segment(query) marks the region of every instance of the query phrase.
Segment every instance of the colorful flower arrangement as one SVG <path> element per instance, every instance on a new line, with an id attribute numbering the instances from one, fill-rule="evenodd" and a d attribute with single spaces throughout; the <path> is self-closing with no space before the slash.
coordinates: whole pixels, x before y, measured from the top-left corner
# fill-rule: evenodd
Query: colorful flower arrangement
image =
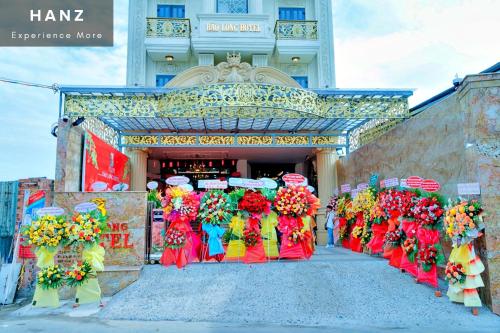
<path id="1" fill-rule="evenodd" d="M 370 221 L 374 224 L 380 224 L 386 219 L 386 215 L 385 212 L 380 203 L 380 198 L 383 194 L 383 192 L 380 192 L 374 204 L 374 205 L 370 211 L 369 216 Z"/>
<path id="2" fill-rule="evenodd" d="M 74 264 L 66 273 L 66 280 L 68 285 L 72 287 L 82 286 L 91 276 L 92 267 L 90 263 L 86 261 L 82 261 L 84 262 L 79 262 Z"/>
<path id="3" fill-rule="evenodd" d="M 362 212 L 368 214 L 371 210 L 374 205 L 375 205 L 374 190 L 370 188 L 365 189 L 367 190 L 360 191 L 357 195 L 352 201 L 352 211 L 355 213 Z"/>
<path id="4" fill-rule="evenodd" d="M 413 207 L 416 194 L 410 191 L 401 191 L 393 189 L 388 189 L 380 193 L 379 201 L 379 205 L 385 212 L 386 216 L 389 216 L 390 212 L 399 212 L 400 216 L 411 216 L 412 213 L 411 208 Z"/>
<path id="5" fill-rule="evenodd" d="M 368 243 L 372 237 L 371 226 L 372 223 L 370 214 L 374 207 L 376 203 L 376 190 L 371 187 L 359 192 L 352 202 L 352 210 L 354 214 L 363 213 L 363 225 L 358 227 L 362 229 L 360 235 L 355 236 L 354 232 L 352 234 L 354 238 L 361 238 L 361 244 L 364 245 Z M 360 233 L 359 229 L 357 229 L 356 233 Z"/>
<path id="6" fill-rule="evenodd" d="M 402 241 L 404 240 L 404 234 L 403 230 L 399 229 L 394 230 L 396 231 L 388 231 L 385 235 L 385 246 L 391 248 L 396 248 L 400 246 Z"/>
<path id="7" fill-rule="evenodd" d="M 165 247 L 167 247 L 173 249 L 178 249 L 184 247 L 186 240 L 186 235 L 185 231 L 172 227 L 167 230 L 165 237 Z"/>
<path id="8" fill-rule="evenodd" d="M 410 238 L 406 238 L 403 243 L 402 247 L 407 256 L 408 260 L 412 263 L 416 262 L 415 261 L 416 256 L 418 252 L 418 241 L 416 237 L 415 236 Z"/>
<path id="9" fill-rule="evenodd" d="M 372 237 L 372 232 L 371 228 L 372 222 L 370 221 L 365 221 L 362 232 L 361 240 L 361 244 L 363 245 L 368 244 Z"/>
<path id="10" fill-rule="evenodd" d="M 59 265 L 52 265 L 54 266 L 49 266 L 42 269 L 38 272 L 37 279 L 37 284 L 41 286 L 42 288 L 47 290 L 50 289 L 56 289 L 60 287 L 64 284 L 64 273 L 62 269 L 61 269 Z"/>
<path id="11" fill-rule="evenodd" d="M 246 247 L 252 247 L 256 246 L 259 241 L 261 237 L 260 233 L 256 230 L 252 228 L 248 228 L 243 231 L 243 235 L 244 241 Z"/>
<path id="12" fill-rule="evenodd" d="M 444 220 L 445 224 L 445 229 L 447 237 L 452 240 L 453 246 L 458 246 L 469 243 L 474 239 L 480 236 L 480 232 L 484 227 L 482 216 L 483 210 L 480 201 L 474 200 L 466 201 L 462 200 L 457 202 L 451 202 L 447 208 Z"/>
<path id="13" fill-rule="evenodd" d="M 214 191 L 210 191 L 205 193 L 201 199 L 199 213 L 198 217 L 200 222 L 204 224 L 209 224 L 216 225 L 225 224 L 229 223 L 232 217 L 232 212 L 231 203 L 228 194 L 227 194 L 220 190 L 216 190 Z"/>
<path id="14" fill-rule="evenodd" d="M 341 241 L 348 238 L 349 237 L 348 233 L 348 229 L 347 225 L 345 225 L 339 228 L 339 240 Z"/>
<path id="15" fill-rule="evenodd" d="M 332 196 L 331 196 L 329 200 L 327 205 L 330 206 L 332 206 L 332 210 L 336 212 L 338 207 L 338 203 L 339 197 L 336 195 Z"/>
<path id="16" fill-rule="evenodd" d="M 103 217 L 98 209 L 85 213 L 76 213 L 72 216 L 71 221 L 67 228 L 68 239 L 70 244 L 74 245 L 78 244 L 82 244 L 87 247 L 95 244 L 99 242 L 100 236 L 107 227 L 106 222 L 106 218 Z"/>
<path id="17" fill-rule="evenodd" d="M 429 272 L 434 264 L 441 264 L 444 262 L 444 258 L 441 252 L 440 246 L 437 244 L 433 245 L 429 245 L 423 246 L 419 249 L 418 255 L 418 259 L 422 267 L 425 272 Z"/>
<path id="18" fill-rule="evenodd" d="M 355 226 L 352 231 L 351 233 L 352 237 L 356 238 L 356 239 L 361 237 L 363 234 L 363 227 L 359 226 Z"/>
<path id="19" fill-rule="evenodd" d="M 459 283 L 461 284 L 465 282 L 466 278 L 465 270 L 462 264 L 458 263 L 448 262 L 445 271 L 445 279 L 451 284 Z"/>
<path id="20" fill-rule="evenodd" d="M 280 188 L 277 193 L 274 204 L 277 210 L 281 215 L 297 217 L 308 215 L 311 216 L 315 214 L 320 205 L 319 199 L 315 196 L 304 186 L 290 186 L 286 188 Z"/>
<path id="21" fill-rule="evenodd" d="M 31 224 L 23 227 L 22 234 L 27 237 L 27 245 L 33 245 L 37 247 L 50 247 L 54 248 L 59 246 L 61 243 L 65 243 L 68 235 L 68 231 L 67 229 L 68 223 L 65 216 L 44 215 L 33 220 Z"/>
<path id="22" fill-rule="evenodd" d="M 148 191 L 147 200 L 149 202 L 153 202 L 155 207 L 153 208 L 159 209 L 162 207 L 161 198 L 160 192 L 159 192 L 155 189 Z"/>
<path id="23" fill-rule="evenodd" d="M 423 227 L 432 229 L 436 227 L 439 223 L 443 217 L 444 213 L 442 206 L 437 197 L 434 196 L 430 197 L 423 197 L 418 200 L 412 209 L 412 213 L 414 217 Z"/>
<path id="24" fill-rule="evenodd" d="M 337 205 L 337 216 L 341 218 L 345 218 L 348 220 L 352 220 L 355 216 L 354 212 L 352 209 L 352 202 L 349 195 L 345 193 L 345 195 L 339 198 Z"/>
<path id="25" fill-rule="evenodd" d="M 257 191 L 250 190 L 246 190 L 241 198 L 238 203 L 238 209 L 247 213 L 252 216 L 259 216 L 264 213 L 269 213 L 271 204 L 263 194 Z"/>
<path id="26" fill-rule="evenodd" d="M 164 195 L 161 200 L 164 211 L 168 221 L 172 222 L 177 221 L 189 222 L 195 220 L 197 217 L 200 204 L 199 197 L 196 193 L 180 187 L 171 187 L 166 190 Z"/>
<path id="27" fill-rule="evenodd" d="M 293 246 L 291 245 L 293 244 L 291 243 L 296 244 L 304 240 L 305 240 L 305 230 L 303 229 L 301 229 L 295 226 L 292 229 L 288 236 L 288 240 L 290 241 L 288 244 L 289 247 Z"/>

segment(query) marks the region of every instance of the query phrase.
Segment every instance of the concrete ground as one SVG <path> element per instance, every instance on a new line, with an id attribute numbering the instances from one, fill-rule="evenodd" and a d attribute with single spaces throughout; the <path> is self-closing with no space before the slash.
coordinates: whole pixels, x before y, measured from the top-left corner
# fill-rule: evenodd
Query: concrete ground
<path id="1" fill-rule="evenodd" d="M 157 332 L 161 331 L 184 332 L 328 332 L 334 331 L 357 332 L 383 332 L 397 330 L 416 332 L 428 331 L 437 332 L 500 332 L 500 318 L 483 307 L 478 317 L 472 316 L 469 310 L 461 305 L 451 303 L 446 297 L 436 298 L 432 288 L 414 283 L 412 278 L 389 266 L 386 260 L 371 257 L 342 249 L 328 249 L 320 248 L 311 261 L 286 261 L 249 265 L 235 263 L 209 264 L 193 264 L 180 271 L 174 267 L 146 266 L 140 280 L 109 299 L 105 308 L 98 312 L 94 308 L 47 310 L 43 312 L 27 307 L 14 311 L 0 312 L 0 329 L 7 328 L 6 332 L 42 332 L 46 331 L 89 332 Z"/>

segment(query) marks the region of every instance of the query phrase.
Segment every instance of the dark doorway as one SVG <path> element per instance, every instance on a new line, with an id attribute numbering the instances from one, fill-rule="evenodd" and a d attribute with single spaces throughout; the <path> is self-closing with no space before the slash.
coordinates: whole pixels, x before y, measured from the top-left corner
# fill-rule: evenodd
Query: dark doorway
<path id="1" fill-rule="evenodd" d="M 250 163 L 251 175 L 251 179 L 258 179 L 263 177 L 272 178 L 282 177 L 281 176 L 286 173 L 295 173 L 295 163 Z"/>

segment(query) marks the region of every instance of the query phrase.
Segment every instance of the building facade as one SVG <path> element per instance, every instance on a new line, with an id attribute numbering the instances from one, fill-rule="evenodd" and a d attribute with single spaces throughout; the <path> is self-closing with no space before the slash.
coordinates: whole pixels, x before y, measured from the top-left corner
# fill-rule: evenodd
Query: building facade
<path id="1" fill-rule="evenodd" d="M 129 0 L 129 16 L 127 86 L 163 87 L 174 77 L 186 69 L 198 66 L 216 65 L 226 60 L 227 53 L 239 53 L 243 61 L 255 67 L 272 67 L 292 77 L 304 88 L 335 88 L 335 78 L 332 12 L 331 0 L 142 0 Z"/>
<path id="2" fill-rule="evenodd" d="M 325 207 L 333 193 L 338 189 L 337 170 L 339 158 L 409 117 L 408 99 L 413 91 L 405 89 L 336 89 L 334 67 L 332 6 L 330 0 L 234 0 L 230 1 L 216 0 L 130 0 L 127 82 L 126 87 L 78 86 L 61 86 L 55 184 L 55 204 L 69 211 L 77 204 L 98 197 L 106 199 L 109 216 L 113 217 L 112 223 L 119 226 L 111 239 L 127 239 L 127 247 L 114 248 L 112 243 L 106 247 L 105 271 L 100 274 L 105 294 L 112 294 L 137 279 L 145 258 L 145 230 L 147 194 L 145 185 L 152 180 L 165 187 L 165 180 L 173 175 L 185 175 L 196 188 L 201 180 L 235 177 L 258 179 L 262 177 L 280 180 L 286 172 L 303 174 L 314 188 L 322 203 L 317 222 L 320 227 L 324 223 Z M 102 140 L 127 155 L 130 175 L 130 189 L 124 192 L 85 192 L 82 183 L 85 172 L 82 161 L 86 131 L 90 131 Z M 324 243 L 326 236 L 323 228 L 319 228 L 319 243 Z"/>

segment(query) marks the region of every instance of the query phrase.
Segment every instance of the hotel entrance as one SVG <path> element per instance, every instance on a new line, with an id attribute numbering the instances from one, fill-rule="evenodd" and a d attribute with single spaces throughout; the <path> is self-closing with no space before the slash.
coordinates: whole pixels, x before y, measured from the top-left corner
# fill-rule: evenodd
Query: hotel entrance
<path id="1" fill-rule="evenodd" d="M 290 173 L 298 173 L 304 175 L 308 180 L 309 185 L 316 187 L 317 174 L 315 168 L 315 154 L 313 148 L 247 148 L 243 149 L 233 148 L 208 149 L 192 148 L 148 148 L 147 181 L 156 181 L 163 187 L 167 178 L 175 176 L 184 176 L 188 178 L 194 189 L 199 189 L 197 181 L 214 179 L 225 180 L 232 178 L 249 178 L 253 179 L 270 178 L 281 184 L 283 175 Z"/>

